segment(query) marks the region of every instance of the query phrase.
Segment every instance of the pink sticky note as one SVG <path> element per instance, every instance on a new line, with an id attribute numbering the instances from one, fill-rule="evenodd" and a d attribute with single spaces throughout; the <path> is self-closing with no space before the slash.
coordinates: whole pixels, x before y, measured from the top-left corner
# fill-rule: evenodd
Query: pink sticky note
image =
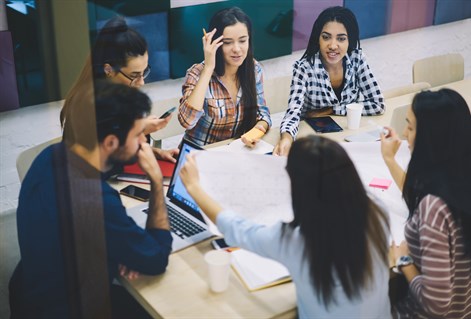
<path id="1" fill-rule="evenodd" d="M 374 178 L 373 178 L 369 184 L 370 187 L 374 187 L 382 189 L 388 189 L 392 182 L 392 181 L 388 179 Z"/>

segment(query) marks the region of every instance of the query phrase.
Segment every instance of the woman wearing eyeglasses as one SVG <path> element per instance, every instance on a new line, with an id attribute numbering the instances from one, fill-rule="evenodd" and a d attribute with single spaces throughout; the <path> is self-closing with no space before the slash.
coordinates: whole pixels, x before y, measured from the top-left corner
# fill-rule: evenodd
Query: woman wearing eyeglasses
<path id="1" fill-rule="evenodd" d="M 118 16 L 109 20 L 100 31 L 97 37 L 89 59 L 86 63 L 79 78 L 67 95 L 65 103 L 60 115 L 61 126 L 64 128 L 64 139 L 69 143 L 73 143 L 73 132 L 70 132 L 65 124 L 68 112 L 68 107 L 73 99 L 80 99 L 77 93 L 82 85 L 92 85 L 94 80 L 103 79 L 107 79 L 113 82 L 127 85 L 139 88 L 145 84 L 145 78 L 150 74 L 151 68 L 148 62 L 148 48 L 147 43 L 143 36 L 128 26 L 124 18 Z M 170 116 L 164 119 L 160 119 L 154 115 L 150 115 L 147 120 L 147 125 L 144 132 L 146 135 L 163 128 L 169 123 Z M 168 150 L 162 150 L 157 148 L 153 148 L 155 155 L 160 159 L 175 162 L 174 156 L 178 154 L 178 149 Z"/>

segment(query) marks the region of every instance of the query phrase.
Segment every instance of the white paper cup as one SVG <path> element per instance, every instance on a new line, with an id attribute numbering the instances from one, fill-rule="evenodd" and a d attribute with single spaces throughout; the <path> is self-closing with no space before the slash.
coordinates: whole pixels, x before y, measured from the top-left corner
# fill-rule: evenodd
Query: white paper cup
<path id="1" fill-rule="evenodd" d="M 361 116 L 362 116 L 363 105 L 359 103 L 352 103 L 347 105 L 346 104 L 347 116 L 347 123 L 348 129 L 358 129 L 360 125 Z"/>
<path id="2" fill-rule="evenodd" d="M 223 292 L 228 288 L 229 282 L 230 271 L 231 257 L 230 253 L 223 250 L 213 250 L 206 253 L 204 257 L 205 260 L 208 265 L 209 283 L 210 289 L 214 292 Z"/>

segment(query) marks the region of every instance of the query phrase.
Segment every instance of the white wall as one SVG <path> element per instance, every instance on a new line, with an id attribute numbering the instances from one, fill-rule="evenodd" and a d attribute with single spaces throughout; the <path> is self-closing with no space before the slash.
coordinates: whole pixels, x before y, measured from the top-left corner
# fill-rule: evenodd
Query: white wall
<path id="1" fill-rule="evenodd" d="M 438 26 L 434 26 L 365 40 L 361 42 L 368 59 L 369 63 L 381 86 L 385 90 L 412 83 L 412 65 L 415 60 L 429 56 L 457 52 L 463 55 L 465 62 L 465 77 L 471 77 L 471 19 L 460 21 Z M 34 106 L 8 112 L 0 113 L 0 214 L 17 206 L 17 199 L 20 186 L 15 166 L 16 158 L 21 151 L 61 135 L 58 116 L 61 103 L 51 103 L 48 107 L 42 106 Z M 152 100 L 167 99 L 180 96 L 183 79 L 156 82 L 146 85 L 144 90 L 151 96 Z M 265 78 L 271 78 L 279 76 L 290 75 L 293 62 L 301 56 L 303 52 L 299 51 L 291 55 L 269 60 L 262 61 L 265 71 Z"/>

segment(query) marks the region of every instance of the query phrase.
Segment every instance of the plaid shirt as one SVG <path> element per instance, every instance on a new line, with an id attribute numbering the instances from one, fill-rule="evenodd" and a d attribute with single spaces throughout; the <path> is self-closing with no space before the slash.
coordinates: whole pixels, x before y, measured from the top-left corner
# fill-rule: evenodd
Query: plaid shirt
<path id="1" fill-rule="evenodd" d="M 178 116 L 179 121 L 186 130 L 185 137 L 199 145 L 204 145 L 236 137 L 235 135 L 239 126 L 242 124 L 244 113 L 243 105 L 241 103 L 242 89 L 239 87 L 236 104 L 234 104 L 229 92 L 216 74 L 217 73 L 213 73 L 206 94 L 202 111 L 195 110 L 188 104 L 187 100 L 196 85 L 205 64 L 201 63 L 192 66 L 187 72 L 186 81 L 182 88 L 183 95 L 180 100 L 180 104 Z M 257 102 L 258 107 L 257 116 L 257 121 L 263 120 L 271 127 L 271 122 L 270 113 L 265 101 L 263 89 L 263 72 L 259 63 L 255 60 L 255 67 Z"/>
<path id="2" fill-rule="evenodd" d="M 329 74 L 325 69 L 320 59 L 319 53 L 316 53 L 313 65 L 305 59 L 298 60 L 294 64 L 290 95 L 288 108 L 282 121 L 280 129 L 281 133 L 288 132 L 291 136 L 296 137 L 298 130 L 299 121 L 304 118 L 305 114 L 310 111 L 329 107 L 333 107 L 333 113 L 337 115 L 346 115 L 346 105 L 350 103 L 361 102 L 364 106 L 362 115 L 378 115 L 384 113 L 384 99 L 381 93 L 379 86 L 366 61 L 361 49 L 354 49 L 350 55 L 345 55 L 345 63 L 346 67 L 344 79 L 344 86 L 341 93 L 341 100 L 339 101 L 331 85 Z"/>

